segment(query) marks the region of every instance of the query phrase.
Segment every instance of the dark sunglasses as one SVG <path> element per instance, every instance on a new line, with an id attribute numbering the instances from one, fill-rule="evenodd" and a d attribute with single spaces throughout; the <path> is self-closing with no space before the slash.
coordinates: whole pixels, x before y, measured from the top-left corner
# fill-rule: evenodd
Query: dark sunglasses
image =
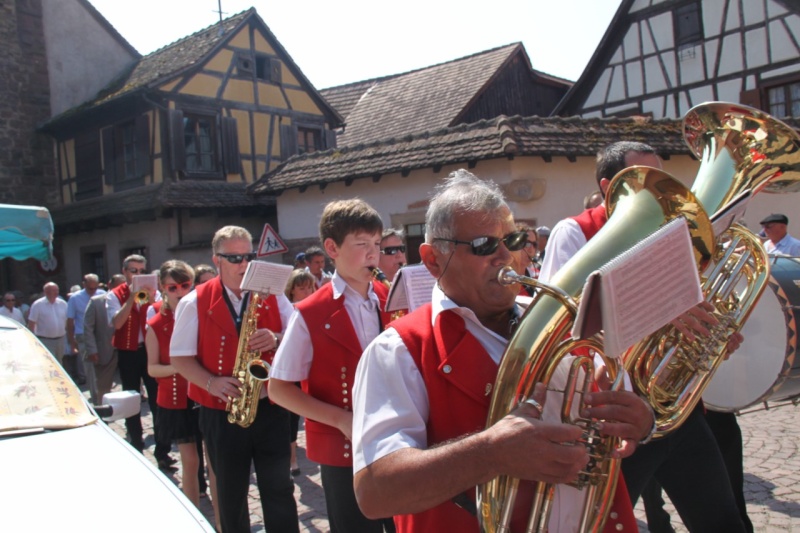
<path id="1" fill-rule="evenodd" d="M 164 285 L 164 289 L 171 293 L 176 293 L 179 287 L 184 290 L 189 290 L 192 286 L 192 282 L 188 281 L 187 282 L 170 284 Z"/>
<path id="2" fill-rule="evenodd" d="M 146 270 L 144 268 L 140 269 L 133 267 L 128 267 L 127 269 L 130 273 L 135 275 L 138 274 L 146 274 Z"/>
<path id="3" fill-rule="evenodd" d="M 216 255 L 225 259 L 232 264 L 239 264 L 245 260 L 250 262 L 256 259 L 258 253 L 252 252 L 244 254 L 231 254 L 217 253 Z"/>
<path id="4" fill-rule="evenodd" d="M 441 241 L 450 242 L 457 244 L 469 245 L 473 254 L 477 256 L 486 256 L 494 254 L 502 241 L 509 251 L 518 251 L 523 249 L 528 241 L 526 232 L 523 231 L 511 233 L 502 238 L 485 236 L 476 238 L 470 241 L 464 241 L 452 239 L 440 238 L 434 238 L 434 241 Z"/>
<path id="5" fill-rule="evenodd" d="M 402 245 L 400 246 L 392 246 L 386 247 L 381 250 L 381 253 L 385 255 L 391 255 L 389 256 L 395 255 L 398 253 L 406 253 L 406 247 Z"/>

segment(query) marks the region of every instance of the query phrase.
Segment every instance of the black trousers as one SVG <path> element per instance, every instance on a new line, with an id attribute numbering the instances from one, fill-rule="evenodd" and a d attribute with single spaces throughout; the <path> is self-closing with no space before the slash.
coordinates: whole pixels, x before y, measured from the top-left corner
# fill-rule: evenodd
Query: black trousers
<path id="1" fill-rule="evenodd" d="M 142 344 L 137 351 L 118 350 L 118 366 L 123 390 L 127 390 L 139 392 L 143 382 L 147 393 L 148 402 L 153 419 L 154 437 L 156 444 L 154 455 L 158 459 L 166 458 L 171 449 L 171 442 L 162 436 L 157 422 L 158 412 L 157 400 L 158 388 L 157 381 L 147 373 L 147 357 L 145 348 Z M 141 452 L 144 448 L 143 433 L 140 413 L 125 419 L 128 436 L 132 445 Z"/>
<path id="2" fill-rule="evenodd" d="M 263 514 L 265 530 L 269 533 L 299 532 L 299 524 L 296 503 L 294 499 L 294 484 L 290 477 L 290 458 L 289 413 L 282 407 L 272 404 L 266 398 L 259 401 L 257 415 L 252 425 L 246 429 L 227 421 L 227 413 L 223 410 L 200 407 L 200 427 L 208 449 L 209 459 L 216 475 L 221 525 L 224 533 L 250 533 L 248 501 L 248 496 L 251 465 L 254 465 Z"/>
<path id="3" fill-rule="evenodd" d="M 351 532 L 368 533 L 383 533 L 385 528 L 386 533 L 393 533 L 395 529 L 393 519 L 389 518 L 378 520 L 371 520 L 365 517 L 358 506 L 354 493 L 353 482 L 353 467 L 343 467 L 320 465 L 321 479 L 325 495 L 329 524 L 331 533 L 347 533 Z"/>
<path id="4" fill-rule="evenodd" d="M 743 445 L 741 431 L 735 413 L 725 413 L 706 410 L 705 414 L 706 420 L 720 448 L 741 518 L 748 533 L 753 533 L 753 525 L 747 513 L 743 487 L 744 483 L 743 464 Z"/>
<path id="5" fill-rule="evenodd" d="M 632 502 L 634 505 L 651 477 L 655 477 L 670 497 L 687 529 L 692 532 L 713 533 L 732 533 L 745 531 L 718 446 L 702 412 L 702 407 L 696 407 L 682 426 L 667 436 L 639 447 L 635 453 L 622 461 L 622 470 Z"/>

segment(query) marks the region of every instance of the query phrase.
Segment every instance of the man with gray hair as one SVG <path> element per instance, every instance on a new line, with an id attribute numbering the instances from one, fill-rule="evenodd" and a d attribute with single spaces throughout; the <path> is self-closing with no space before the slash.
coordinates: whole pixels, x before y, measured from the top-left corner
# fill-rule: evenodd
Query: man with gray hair
<path id="1" fill-rule="evenodd" d="M 71 294 L 68 301 L 67 314 L 67 338 L 69 345 L 69 352 L 74 359 L 74 378 L 78 384 L 89 383 L 90 397 L 93 404 L 97 404 L 94 370 L 93 365 L 84 365 L 87 354 L 84 338 L 84 315 L 90 299 L 96 295 L 102 295 L 106 292 L 99 288 L 99 278 L 96 274 L 90 273 L 83 276 L 82 289 Z"/>
<path id="2" fill-rule="evenodd" d="M 44 296 L 33 303 L 28 316 L 28 327 L 57 359 L 63 366 L 63 356 L 66 345 L 65 341 L 67 314 L 67 302 L 59 297 L 59 286 L 51 281 L 43 285 Z"/>
<path id="3" fill-rule="evenodd" d="M 481 180 L 463 169 L 449 175 L 430 203 L 426 217 L 426 242 L 419 247 L 422 261 L 437 281 L 431 302 L 393 323 L 367 347 L 359 364 L 355 381 L 353 422 L 354 486 L 363 513 L 372 518 L 394 515 L 398 532 L 456 531 L 478 532 L 473 500 L 475 486 L 501 475 L 553 483 L 572 482 L 589 460 L 586 448 L 579 443 L 582 430 L 576 426 L 541 421 L 546 388 L 538 383 L 533 396 L 489 428 L 484 429 L 498 368 L 523 311 L 515 302 L 519 287 L 498 282 L 498 271 L 507 267 L 522 273 L 527 232 L 516 230 L 512 213 L 496 184 Z M 605 392 L 593 393 L 588 415 L 602 419 L 604 433 L 638 441 L 647 435 L 654 421 L 648 405 L 630 392 Z"/>

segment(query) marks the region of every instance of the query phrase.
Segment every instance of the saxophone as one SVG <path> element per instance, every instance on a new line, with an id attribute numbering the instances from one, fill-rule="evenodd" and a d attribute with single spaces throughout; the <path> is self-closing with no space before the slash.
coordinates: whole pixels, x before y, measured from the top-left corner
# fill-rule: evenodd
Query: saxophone
<path id="1" fill-rule="evenodd" d="M 372 274 L 373 278 L 383 284 L 387 289 L 391 289 L 392 283 L 388 279 L 384 273 L 377 266 L 372 269 Z M 407 313 L 403 310 L 398 310 L 393 312 L 392 312 L 390 316 L 392 321 L 396 320 Z"/>
<path id="2" fill-rule="evenodd" d="M 236 358 L 233 371 L 233 377 L 239 380 L 241 394 L 240 398 L 230 398 L 227 404 L 228 421 L 245 428 L 250 426 L 256 417 L 259 398 L 262 386 L 269 377 L 270 365 L 261 359 L 261 352 L 248 349 L 249 338 L 257 331 L 258 312 L 262 299 L 258 292 L 251 291 L 247 308 L 243 318 Z"/>

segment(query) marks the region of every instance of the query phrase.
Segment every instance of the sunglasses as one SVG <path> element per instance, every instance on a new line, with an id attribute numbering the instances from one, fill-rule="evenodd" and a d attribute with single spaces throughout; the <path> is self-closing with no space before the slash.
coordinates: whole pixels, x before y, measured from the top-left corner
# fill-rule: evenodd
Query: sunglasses
<path id="1" fill-rule="evenodd" d="M 523 249 L 528 241 L 526 232 L 523 231 L 511 233 L 502 238 L 485 236 L 476 238 L 470 241 L 464 241 L 452 239 L 440 238 L 434 238 L 433 241 L 442 241 L 457 244 L 469 245 L 473 254 L 477 256 L 487 256 L 495 253 L 501 242 L 506 246 L 509 251 L 518 251 Z"/>
<path id="2" fill-rule="evenodd" d="M 217 253 L 216 255 L 225 259 L 232 264 L 239 264 L 246 260 L 246 261 L 250 262 L 256 259 L 258 253 L 252 252 L 244 254 L 233 254 Z"/>
<path id="3" fill-rule="evenodd" d="M 164 285 L 164 289 L 171 293 L 176 293 L 179 287 L 184 290 L 189 290 L 192 286 L 192 282 L 188 281 L 187 282 L 170 284 Z"/>
<path id="4" fill-rule="evenodd" d="M 127 271 L 134 275 L 139 274 L 146 274 L 146 270 L 144 268 L 140 269 L 133 267 L 129 267 L 128 266 Z"/>
<path id="5" fill-rule="evenodd" d="M 381 253 L 385 255 L 391 255 L 389 256 L 395 255 L 398 253 L 406 253 L 406 247 L 402 245 L 400 246 L 392 246 L 386 247 L 381 250 Z"/>

